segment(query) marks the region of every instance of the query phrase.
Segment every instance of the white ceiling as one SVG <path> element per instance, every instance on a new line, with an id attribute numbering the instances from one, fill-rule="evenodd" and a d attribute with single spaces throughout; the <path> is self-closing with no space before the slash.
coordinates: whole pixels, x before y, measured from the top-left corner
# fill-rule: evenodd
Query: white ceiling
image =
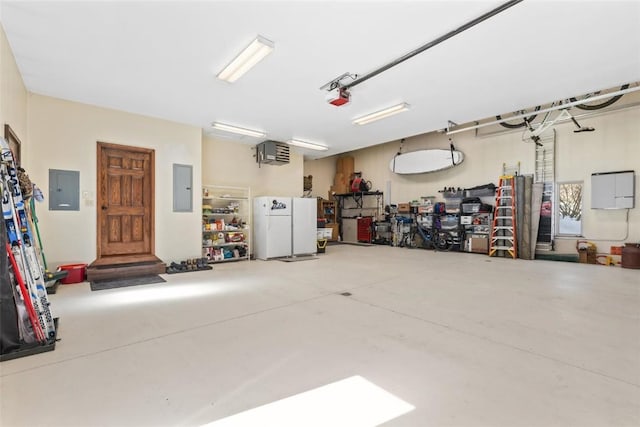
<path id="1" fill-rule="evenodd" d="M 212 120 L 265 131 L 269 139 L 284 141 L 294 138 L 326 144 L 331 148 L 323 156 L 374 145 L 447 127 L 448 120 L 461 123 L 640 80 L 640 1 L 545 1 L 527 0 L 353 88 L 351 102 L 339 108 L 328 104 L 320 86 L 346 72 L 364 75 L 458 27 L 504 2 L 490 1 L 235 1 L 21 2 L 1 1 L 0 18 L 27 88 L 31 92 L 175 121 L 208 129 Z M 216 79 L 215 74 L 258 34 L 275 42 L 275 51 L 233 85 Z M 412 107 L 408 112 L 365 126 L 352 125 L 353 118 L 405 101 Z M 254 144 L 261 141 L 245 137 L 238 142 Z"/>

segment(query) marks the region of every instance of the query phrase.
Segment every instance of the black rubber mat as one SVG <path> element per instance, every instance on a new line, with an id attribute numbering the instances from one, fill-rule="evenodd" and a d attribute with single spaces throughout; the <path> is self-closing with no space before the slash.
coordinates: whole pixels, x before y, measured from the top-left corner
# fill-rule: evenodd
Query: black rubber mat
<path id="1" fill-rule="evenodd" d="M 110 279 L 91 281 L 90 286 L 92 291 L 111 289 L 123 287 L 127 287 L 150 284 L 166 282 L 163 278 L 157 275 L 147 275 L 149 276 L 130 277 L 118 279 Z"/>
<path id="2" fill-rule="evenodd" d="M 303 255 L 305 256 L 300 256 L 281 258 L 276 258 L 277 260 L 285 262 L 294 262 L 312 260 L 318 259 L 318 257 L 314 255 Z"/>

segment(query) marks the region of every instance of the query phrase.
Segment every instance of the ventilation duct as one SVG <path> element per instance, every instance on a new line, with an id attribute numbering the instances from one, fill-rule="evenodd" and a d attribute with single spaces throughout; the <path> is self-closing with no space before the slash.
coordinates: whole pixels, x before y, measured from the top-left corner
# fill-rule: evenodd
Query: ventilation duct
<path id="1" fill-rule="evenodd" d="M 288 144 L 271 140 L 267 140 L 257 145 L 256 150 L 256 159 L 258 164 L 282 165 L 290 163 L 290 148 Z"/>

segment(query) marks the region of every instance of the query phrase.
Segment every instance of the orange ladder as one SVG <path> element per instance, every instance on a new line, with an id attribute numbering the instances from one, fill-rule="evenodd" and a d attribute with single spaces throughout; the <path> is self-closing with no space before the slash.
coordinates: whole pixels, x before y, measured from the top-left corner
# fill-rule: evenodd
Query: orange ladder
<path id="1" fill-rule="evenodd" d="M 517 258 L 516 223 L 515 184 L 515 177 L 512 175 L 504 175 L 500 177 L 496 195 L 496 202 L 490 240 L 489 256 L 496 256 L 497 251 L 506 251 L 513 259 Z"/>

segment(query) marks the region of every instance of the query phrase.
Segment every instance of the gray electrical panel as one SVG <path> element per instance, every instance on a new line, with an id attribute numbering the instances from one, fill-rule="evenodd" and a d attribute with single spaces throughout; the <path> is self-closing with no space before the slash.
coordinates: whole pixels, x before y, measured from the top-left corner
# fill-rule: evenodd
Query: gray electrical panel
<path id="1" fill-rule="evenodd" d="M 591 175 L 591 209 L 625 209 L 634 208 L 635 202 L 635 176 L 634 171 L 620 171 L 616 172 L 595 173 Z"/>
<path id="2" fill-rule="evenodd" d="M 54 210 L 79 211 L 79 171 L 73 171 L 49 169 L 49 210 Z"/>
<path id="3" fill-rule="evenodd" d="M 193 212 L 193 207 L 192 175 L 192 165 L 173 164 L 173 212 Z"/>
<path id="4" fill-rule="evenodd" d="M 288 144 L 276 141 L 268 140 L 257 145 L 256 150 L 256 159 L 259 164 L 264 164 L 279 165 L 288 164 L 290 160 L 290 148 Z"/>

